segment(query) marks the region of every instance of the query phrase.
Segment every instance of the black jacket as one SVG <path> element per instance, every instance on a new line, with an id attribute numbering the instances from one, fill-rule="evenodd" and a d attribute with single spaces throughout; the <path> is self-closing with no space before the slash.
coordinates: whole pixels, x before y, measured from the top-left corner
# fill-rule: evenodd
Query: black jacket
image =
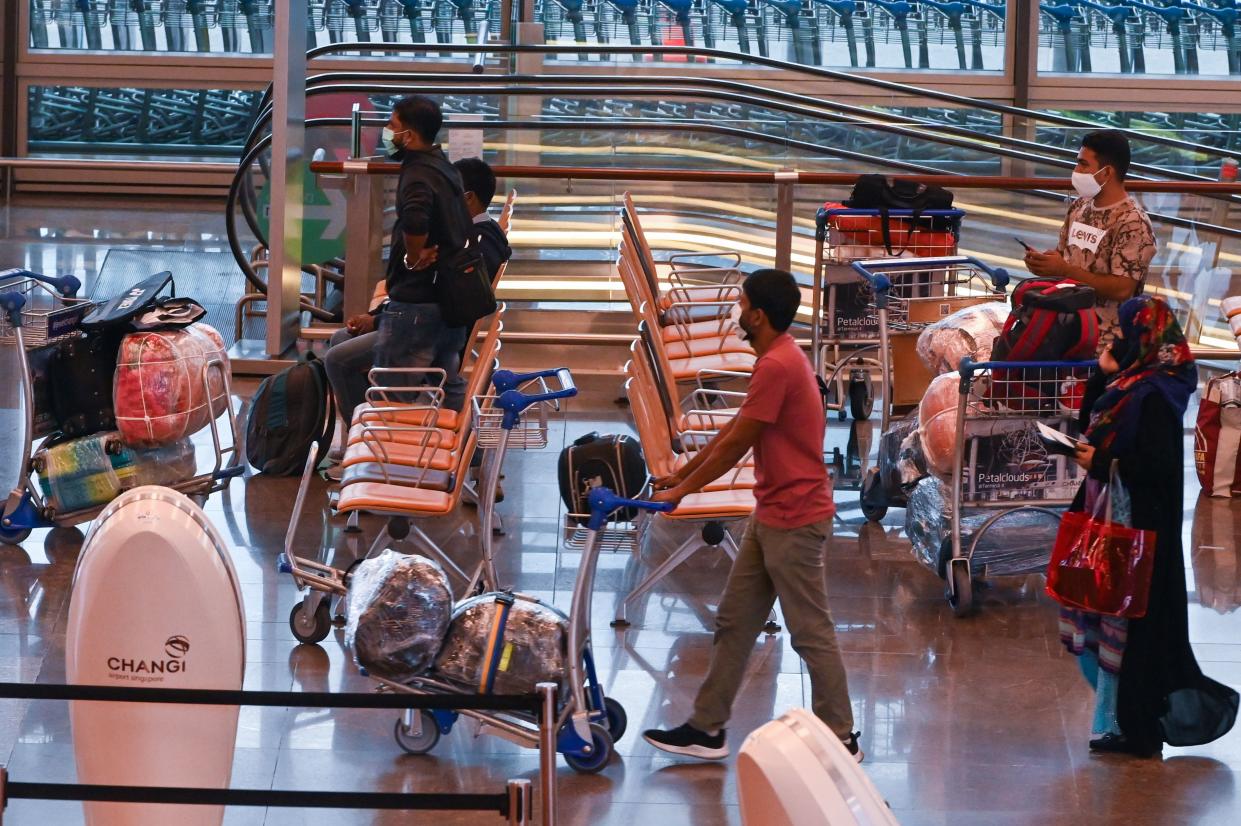
<path id="1" fill-rule="evenodd" d="M 512 256 L 512 249 L 503 230 L 495 219 L 490 219 L 474 224 L 473 229 L 474 239 L 483 258 L 489 275 L 494 280 L 500 266 Z"/>
<path id="2" fill-rule="evenodd" d="M 464 201 L 464 193 L 459 174 L 437 145 L 429 150 L 416 152 L 408 151 L 404 154 L 396 196 L 396 222 L 394 226 L 387 275 L 387 286 L 390 300 L 415 303 L 435 303 L 434 268 L 414 272 L 406 268 L 403 262 L 405 251 L 404 234 L 427 235 L 427 245 L 439 247 L 440 258 L 463 247 L 472 230 L 472 221 Z"/>
<path id="3" fill-rule="evenodd" d="M 1182 540 L 1184 474 L 1183 419 L 1159 393 L 1151 393 L 1141 402 L 1139 431 L 1142 435 L 1130 449 L 1115 454 L 1097 447 L 1089 474 L 1101 483 L 1109 480 L 1112 461 L 1116 460 L 1119 477 L 1131 496 L 1132 527 L 1155 531 L 1156 547 L 1147 614 L 1128 623 L 1128 635 L 1122 661 L 1117 702 L 1118 723 L 1125 736 L 1143 749 L 1156 750 L 1163 742 L 1177 746 L 1199 745 L 1216 739 L 1231 729 L 1238 711 L 1238 693 L 1202 674 L 1189 640 L 1188 607 Z M 1088 383 L 1083 403 L 1081 421 L 1083 432 L 1089 421 L 1089 412 L 1103 391 L 1107 377 L 1098 372 Z M 1080 511 L 1084 503 L 1084 484 L 1072 508 Z"/>

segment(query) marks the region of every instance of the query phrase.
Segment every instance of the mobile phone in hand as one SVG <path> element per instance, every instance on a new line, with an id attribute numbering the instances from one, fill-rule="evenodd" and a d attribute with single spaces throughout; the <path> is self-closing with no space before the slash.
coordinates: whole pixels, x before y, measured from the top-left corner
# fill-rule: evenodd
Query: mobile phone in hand
<path id="1" fill-rule="evenodd" d="M 1035 252 L 1035 250 L 1027 243 L 1019 237 L 1013 237 L 1027 252 Z"/>

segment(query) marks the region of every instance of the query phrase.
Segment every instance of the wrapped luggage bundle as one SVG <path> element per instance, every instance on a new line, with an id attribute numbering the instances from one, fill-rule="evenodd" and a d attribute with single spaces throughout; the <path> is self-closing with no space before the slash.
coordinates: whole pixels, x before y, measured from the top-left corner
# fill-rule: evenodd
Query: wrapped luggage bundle
<path id="1" fill-rule="evenodd" d="M 995 576 L 1033 573 L 1045 569 L 1059 524 L 1058 515 L 1040 510 L 1022 509 L 1005 513 L 980 537 L 971 557 L 971 568 L 979 575 L 986 573 Z M 906 531 L 917 560 L 942 578 L 946 575 L 947 560 L 951 557 L 952 507 L 951 492 L 946 482 L 936 477 L 927 477 L 918 482 L 910 496 L 906 509 Z M 964 512 L 961 518 L 961 537 L 963 553 L 967 553 L 977 533 L 995 512 L 979 508 Z"/>
<path id="2" fill-rule="evenodd" d="M 122 342 L 115 375 L 113 390 L 117 427 L 125 441 L 131 445 L 152 446 L 168 443 L 191 435 L 209 424 L 213 411 L 220 411 L 227 402 L 223 376 L 229 369 L 224 343 L 218 332 L 206 324 L 196 323 L 184 328 L 128 333 Z M 203 374 L 208 362 L 218 359 L 224 369 Z"/>
<path id="3" fill-rule="evenodd" d="M 124 445 L 118 432 L 106 432 L 61 443 L 38 453 L 36 463 L 40 485 L 49 506 L 57 513 L 62 514 L 102 506 L 126 490 L 143 485 L 170 485 L 194 477 L 197 468 L 193 444 L 188 439 L 155 448 L 132 448 Z"/>
<path id="4" fill-rule="evenodd" d="M 568 620 L 562 613 L 529 597 L 500 592 L 483 594 L 461 602 L 453 613 L 452 623 L 436 662 L 436 670 L 440 677 L 480 693 L 515 694 L 532 693 L 539 682 L 552 682 L 563 686 L 567 664 Z"/>
<path id="5" fill-rule="evenodd" d="M 421 556 L 400 554 L 388 549 L 377 557 L 361 561 L 351 576 L 347 600 L 345 645 L 353 650 L 356 663 L 376 675 L 397 682 L 405 682 L 426 672 L 433 663 L 452 616 L 452 596 L 447 577 L 438 563 Z"/>
<path id="6" fill-rule="evenodd" d="M 961 309 L 930 325 L 919 336 L 916 347 L 917 354 L 924 364 L 937 375 L 957 370 L 963 358 L 968 357 L 974 361 L 986 361 L 991 358 L 993 342 L 1002 334 L 1010 310 L 1005 302 L 989 302 Z"/>
<path id="7" fill-rule="evenodd" d="M 877 462 L 880 481 L 885 491 L 894 492 L 909 486 L 927 473 L 917 441 L 918 427 L 916 410 L 903 418 L 892 422 L 888 430 L 882 434 Z"/>
<path id="8" fill-rule="evenodd" d="M 959 375 L 956 371 L 940 375 L 934 379 L 924 395 L 918 409 L 919 434 L 923 453 L 929 472 L 945 477 L 952 472 L 956 442 L 956 415 L 960 402 Z"/>

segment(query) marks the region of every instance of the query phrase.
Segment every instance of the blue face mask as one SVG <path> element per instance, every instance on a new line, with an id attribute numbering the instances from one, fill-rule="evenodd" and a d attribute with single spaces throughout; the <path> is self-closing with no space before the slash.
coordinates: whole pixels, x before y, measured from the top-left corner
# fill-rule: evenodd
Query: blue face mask
<path id="1" fill-rule="evenodd" d="M 396 144 L 395 140 L 397 136 L 407 133 L 410 130 L 404 130 L 396 132 L 386 125 L 382 131 L 381 141 L 385 151 L 388 156 L 395 156 L 403 151 L 403 147 Z"/>

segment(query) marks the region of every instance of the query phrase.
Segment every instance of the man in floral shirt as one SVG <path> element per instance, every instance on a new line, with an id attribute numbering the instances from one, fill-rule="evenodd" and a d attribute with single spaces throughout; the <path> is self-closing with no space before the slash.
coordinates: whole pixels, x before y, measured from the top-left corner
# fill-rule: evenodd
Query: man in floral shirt
<path id="1" fill-rule="evenodd" d="M 1030 249 L 1025 256 L 1026 267 L 1036 276 L 1069 279 L 1094 287 L 1096 294 L 1096 309 L 1100 322 L 1100 352 L 1111 342 L 1118 326 L 1118 308 L 1122 302 L 1142 291 L 1156 246 L 1151 223 L 1145 211 L 1126 190 L 1124 183 L 1130 163 L 1130 148 L 1126 136 L 1116 129 L 1091 132 L 1083 139 L 1076 168 L 1072 176 L 1073 186 L 1079 198 L 1072 202 L 1061 230 L 1057 249 L 1039 253 Z"/>

